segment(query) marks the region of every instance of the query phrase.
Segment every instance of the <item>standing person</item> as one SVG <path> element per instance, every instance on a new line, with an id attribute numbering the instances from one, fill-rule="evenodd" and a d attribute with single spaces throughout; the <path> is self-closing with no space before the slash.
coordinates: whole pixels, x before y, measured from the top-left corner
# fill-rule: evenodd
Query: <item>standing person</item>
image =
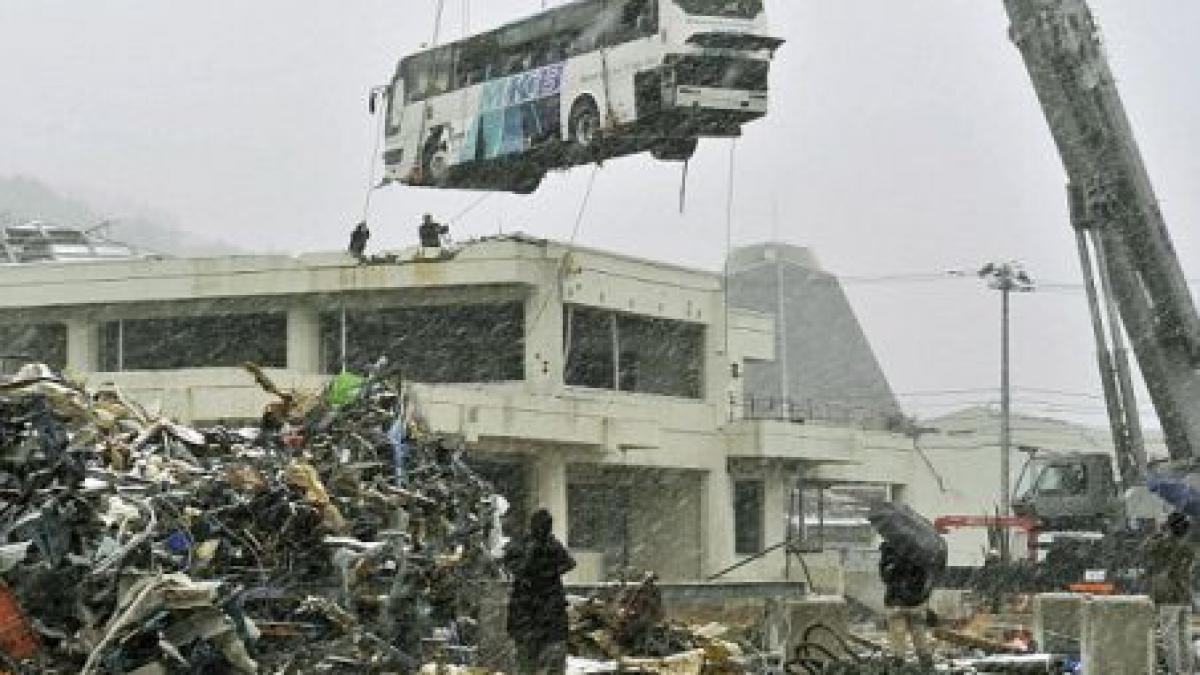
<path id="1" fill-rule="evenodd" d="M 348 248 L 349 253 L 361 262 L 364 260 L 366 246 L 371 235 L 369 230 L 365 221 L 357 224 L 351 234 L 350 241 Z"/>
<path id="2" fill-rule="evenodd" d="M 425 214 L 418 229 L 419 238 L 421 247 L 426 248 L 440 248 L 442 245 L 442 240 L 443 236 L 448 234 L 449 227 L 436 222 L 430 214 Z"/>
<path id="3" fill-rule="evenodd" d="M 1189 538 L 1190 522 L 1184 514 L 1176 512 L 1170 515 L 1163 527 L 1148 540 L 1144 548 L 1144 553 L 1151 597 L 1157 608 L 1159 629 L 1163 637 L 1169 674 L 1176 675 L 1193 673 L 1194 659 L 1191 631 L 1191 612 L 1193 568 L 1196 556 L 1195 549 Z"/>
<path id="4" fill-rule="evenodd" d="M 575 562 L 563 545 L 552 533 L 553 522 L 551 514 L 546 509 L 539 509 L 530 518 L 528 533 L 509 548 L 504 557 L 505 566 L 514 577 L 508 612 L 508 632 L 516 644 L 518 655 L 518 674 L 523 675 L 561 675 L 566 669 L 568 626 L 566 596 L 561 577 L 575 567 Z"/>
<path id="5" fill-rule="evenodd" d="M 933 570 L 893 543 L 886 540 L 880 546 L 881 557 L 879 567 L 880 576 L 886 588 L 885 605 L 889 610 L 887 622 L 889 649 L 895 657 L 904 658 L 907 646 L 907 638 L 911 637 L 913 648 L 921 664 L 926 667 L 932 667 L 932 652 L 926 631 L 926 613 L 925 606 L 932 592 L 933 580 Z"/>

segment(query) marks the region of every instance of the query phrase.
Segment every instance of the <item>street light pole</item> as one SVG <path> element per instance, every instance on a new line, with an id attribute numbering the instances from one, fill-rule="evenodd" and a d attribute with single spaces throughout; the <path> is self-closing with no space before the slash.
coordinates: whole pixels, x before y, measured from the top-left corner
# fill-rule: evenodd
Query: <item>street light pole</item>
<path id="1" fill-rule="evenodd" d="M 1011 516 L 1011 406 L 1010 367 L 1010 297 L 1012 292 L 1032 292 L 1035 288 L 1034 282 L 1017 262 L 989 263 L 979 271 L 979 276 L 987 280 L 989 287 L 1000 292 L 1001 296 L 1001 425 L 1000 434 L 1001 456 L 1000 466 L 1001 516 L 1006 517 Z M 1007 563 L 1011 558 L 1007 530 L 1001 529 L 1001 557 Z"/>

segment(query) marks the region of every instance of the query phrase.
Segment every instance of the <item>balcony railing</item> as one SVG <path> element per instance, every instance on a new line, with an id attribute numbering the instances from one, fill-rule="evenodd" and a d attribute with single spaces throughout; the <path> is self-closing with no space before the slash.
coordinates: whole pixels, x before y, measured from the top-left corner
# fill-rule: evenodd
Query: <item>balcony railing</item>
<path id="1" fill-rule="evenodd" d="M 750 396 L 732 400 L 731 415 L 734 419 L 778 421 L 796 424 L 819 423 L 853 426 L 876 430 L 901 431 L 905 424 L 905 417 L 899 413 L 889 414 L 873 407 L 837 402 L 815 401 L 798 401 L 786 398 Z"/>

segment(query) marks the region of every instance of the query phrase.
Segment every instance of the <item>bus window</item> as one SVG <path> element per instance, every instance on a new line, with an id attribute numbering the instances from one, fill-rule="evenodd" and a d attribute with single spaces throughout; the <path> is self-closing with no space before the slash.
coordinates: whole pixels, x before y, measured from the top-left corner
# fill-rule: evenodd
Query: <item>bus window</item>
<path id="1" fill-rule="evenodd" d="M 387 117 L 386 125 L 388 134 L 393 134 L 399 131 L 402 122 L 404 110 L 404 97 L 405 93 L 403 81 L 400 79 L 396 79 L 388 90 Z"/>
<path id="2" fill-rule="evenodd" d="M 460 46 L 457 68 L 456 83 L 458 87 L 465 87 L 480 83 L 499 75 L 498 70 L 493 66 L 499 52 L 494 36 L 488 35 L 478 37 L 467 41 Z"/>
<path id="3" fill-rule="evenodd" d="M 432 66 L 433 72 L 430 79 L 429 96 L 442 94 L 451 90 L 451 80 L 453 72 L 453 50 L 448 47 L 437 50 L 433 53 L 434 57 Z"/>
<path id="4" fill-rule="evenodd" d="M 621 33 L 629 39 L 652 36 L 658 32 L 658 9 L 656 0 L 625 0 L 621 12 Z"/>
<path id="5" fill-rule="evenodd" d="M 756 18 L 764 9 L 763 0 L 674 0 L 687 14 L 706 16 L 715 16 L 748 19 Z"/>
<path id="6" fill-rule="evenodd" d="M 445 93 L 451 89 L 451 77 L 453 69 L 453 49 L 446 47 L 414 56 L 406 60 L 401 67 L 403 78 L 406 85 L 406 99 L 409 103 L 422 101 L 428 97 Z"/>

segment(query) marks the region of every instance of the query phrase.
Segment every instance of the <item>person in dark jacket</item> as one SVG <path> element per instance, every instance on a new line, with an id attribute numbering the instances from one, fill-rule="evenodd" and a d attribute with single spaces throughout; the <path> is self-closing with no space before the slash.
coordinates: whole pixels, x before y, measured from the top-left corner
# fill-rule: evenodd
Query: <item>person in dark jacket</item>
<path id="1" fill-rule="evenodd" d="M 1143 550 L 1148 578 L 1150 595 L 1157 608 L 1159 628 L 1162 634 L 1169 674 L 1193 673 L 1194 663 L 1191 630 L 1192 583 L 1196 551 L 1189 537 L 1190 521 L 1183 513 L 1172 513 L 1162 528 L 1147 541 Z"/>
<path id="2" fill-rule="evenodd" d="M 527 535 L 509 547 L 504 556 L 504 565 L 514 577 L 508 612 L 508 632 L 517 646 L 519 675 L 557 675 L 565 672 L 566 666 L 568 627 L 566 596 L 561 577 L 575 567 L 575 562 L 561 542 L 552 533 L 553 522 L 551 514 L 544 509 L 540 509 L 531 516 Z"/>
<path id="3" fill-rule="evenodd" d="M 932 665 L 932 650 L 925 630 L 926 616 L 926 604 L 931 594 L 933 585 L 933 571 L 898 546 L 885 540 L 880 547 L 879 573 L 885 586 L 885 605 L 889 610 L 887 621 L 889 649 L 894 656 L 903 658 L 907 650 L 907 638 L 911 637 L 914 652 L 923 665 Z"/>
<path id="4" fill-rule="evenodd" d="M 365 250 L 371 235 L 366 222 L 360 222 L 351 233 L 350 243 L 348 247 L 348 252 L 361 262 L 365 259 Z"/>

